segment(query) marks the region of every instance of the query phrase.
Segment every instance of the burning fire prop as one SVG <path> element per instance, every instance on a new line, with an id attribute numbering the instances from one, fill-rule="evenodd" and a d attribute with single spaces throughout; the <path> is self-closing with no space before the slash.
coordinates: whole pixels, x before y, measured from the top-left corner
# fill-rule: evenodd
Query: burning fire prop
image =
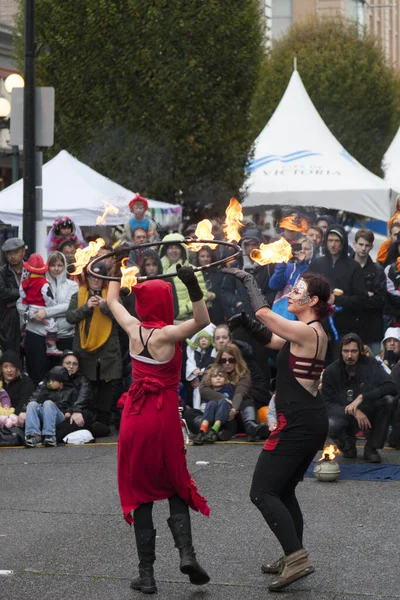
<path id="1" fill-rule="evenodd" d="M 105 245 L 105 241 L 101 238 L 99 238 L 95 241 L 91 241 L 87 247 L 83 249 L 78 248 L 76 251 L 74 264 L 75 268 L 74 272 L 70 273 L 73 275 L 78 275 L 82 273 L 89 262 L 92 258 L 96 257 L 100 249 Z"/>
<path id="2" fill-rule="evenodd" d="M 106 217 L 109 215 L 118 214 L 119 212 L 119 208 L 110 204 L 106 201 L 104 201 L 104 211 L 102 215 L 97 217 L 96 220 L 96 225 L 105 225 L 106 223 Z"/>
<path id="3" fill-rule="evenodd" d="M 212 223 L 208 219 L 204 219 L 198 223 L 194 235 L 198 239 L 214 240 L 214 236 L 212 233 Z M 200 250 L 205 244 L 196 243 L 190 243 L 190 250 L 196 252 Z M 218 244 L 208 243 L 206 245 L 212 249 L 216 248 Z"/>
<path id="4" fill-rule="evenodd" d="M 239 242 L 241 238 L 240 230 L 243 226 L 243 213 L 240 204 L 236 198 L 231 198 L 229 205 L 226 210 L 225 215 L 225 224 L 223 225 L 223 229 L 225 237 L 228 241 Z"/>
<path id="5" fill-rule="evenodd" d="M 335 445 L 331 444 L 323 449 L 321 457 L 314 467 L 314 474 L 316 478 L 320 481 L 336 481 L 340 473 L 340 468 L 335 459 L 336 455 L 340 454 L 339 449 Z"/>
<path id="6" fill-rule="evenodd" d="M 129 258 L 125 258 L 122 260 L 121 271 L 121 287 L 131 289 L 137 283 L 137 279 L 136 275 L 139 273 L 139 269 L 135 266 L 130 267 L 126 267 L 126 263 Z"/>
<path id="7" fill-rule="evenodd" d="M 261 265 L 272 264 L 270 263 L 288 262 L 292 255 L 292 247 L 283 237 L 275 242 L 268 244 L 261 244 L 259 249 L 255 249 L 251 251 L 250 256 L 254 261 Z"/>

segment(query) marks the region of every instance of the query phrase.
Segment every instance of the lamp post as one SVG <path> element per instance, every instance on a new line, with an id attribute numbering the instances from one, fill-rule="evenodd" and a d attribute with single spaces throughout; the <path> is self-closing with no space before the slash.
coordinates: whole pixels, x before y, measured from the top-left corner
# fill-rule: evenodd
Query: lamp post
<path id="1" fill-rule="evenodd" d="M 25 81 L 24 96 L 24 118 L 23 141 L 24 152 L 23 203 L 23 233 L 24 239 L 28 247 L 28 253 L 34 252 L 36 247 L 36 189 L 35 155 L 36 147 L 35 116 L 35 56 L 36 52 L 35 41 L 35 0 L 25 0 L 24 17 L 24 77 Z"/>

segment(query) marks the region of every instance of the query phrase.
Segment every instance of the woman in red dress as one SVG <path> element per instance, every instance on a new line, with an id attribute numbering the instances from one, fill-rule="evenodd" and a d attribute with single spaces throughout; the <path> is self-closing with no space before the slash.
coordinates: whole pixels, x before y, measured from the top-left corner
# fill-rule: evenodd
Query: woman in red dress
<path id="1" fill-rule="evenodd" d="M 118 483 L 121 503 L 125 519 L 134 524 L 139 563 L 139 576 L 131 582 L 132 589 L 152 594 L 157 591 L 154 577 L 153 564 L 155 560 L 155 531 L 152 518 L 153 501 L 169 499 L 170 517 L 167 521 L 180 554 L 180 570 L 189 576 L 191 584 L 201 585 L 209 582 L 209 576 L 197 562 L 192 543 L 189 507 L 208 516 L 210 511 L 205 499 L 200 495 L 188 471 L 178 408 L 178 387 L 180 379 L 182 354 L 181 341 L 194 335 L 209 323 L 209 317 L 202 293 L 195 274 L 191 267 L 178 268 L 178 276 L 187 287 L 193 306 L 193 318 L 174 327 L 174 315 L 172 289 L 171 284 L 161 280 L 152 280 L 132 287 L 136 300 L 136 312 L 140 320 L 133 317 L 118 301 L 120 284 L 116 282 L 110 282 L 107 298 L 108 305 L 116 320 L 129 336 L 132 362 L 133 384 L 125 395 L 123 412 L 120 427 L 118 454 Z"/>

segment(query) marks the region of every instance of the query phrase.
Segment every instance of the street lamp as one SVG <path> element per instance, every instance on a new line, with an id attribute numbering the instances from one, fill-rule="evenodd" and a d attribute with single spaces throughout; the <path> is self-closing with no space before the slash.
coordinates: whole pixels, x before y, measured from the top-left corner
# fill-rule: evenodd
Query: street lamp
<path id="1" fill-rule="evenodd" d="M 3 96 L 0 96 L 0 129 L 4 129 L 9 128 L 10 121 L 9 117 L 11 110 L 11 105 L 8 99 Z"/>
<path id="2" fill-rule="evenodd" d="M 16 73 L 12 73 L 6 78 L 5 83 L 5 88 L 8 93 L 11 94 L 13 89 L 16 88 L 23 88 L 25 84 L 24 80 L 22 76 Z"/>
<path id="3" fill-rule="evenodd" d="M 0 97 L 0 125 L 0 129 L 10 129 L 10 118 L 1 118 L 2 117 L 8 117 L 11 111 L 11 106 L 9 101 L 5 97 Z M 6 79 L 4 83 L 6 91 L 11 95 L 14 88 L 23 88 L 25 84 L 23 77 L 16 73 L 11 73 Z M 19 180 L 19 150 L 18 146 L 12 145 L 12 184 Z M 8 106 L 8 110 L 7 114 L 3 115 L 3 112 L 7 112 L 7 104 Z"/>

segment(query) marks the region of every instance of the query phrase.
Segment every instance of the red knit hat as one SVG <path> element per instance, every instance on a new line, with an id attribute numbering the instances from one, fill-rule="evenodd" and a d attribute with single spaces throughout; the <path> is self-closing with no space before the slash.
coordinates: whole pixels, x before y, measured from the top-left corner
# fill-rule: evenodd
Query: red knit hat
<path id="1" fill-rule="evenodd" d="M 31 273 L 38 274 L 42 274 L 46 273 L 48 269 L 48 265 L 44 263 L 42 256 L 38 252 L 30 255 L 29 260 L 23 263 L 25 269 Z"/>
<path id="2" fill-rule="evenodd" d="M 132 209 L 133 205 L 137 202 L 141 202 L 144 204 L 146 212 L 148 209 L 148 204 L 147 200 L 143 197 L 141 197 L 139 193 L 136 193 L 135 195 L 129 203 L 129 210 L 132 211 Z"/>

